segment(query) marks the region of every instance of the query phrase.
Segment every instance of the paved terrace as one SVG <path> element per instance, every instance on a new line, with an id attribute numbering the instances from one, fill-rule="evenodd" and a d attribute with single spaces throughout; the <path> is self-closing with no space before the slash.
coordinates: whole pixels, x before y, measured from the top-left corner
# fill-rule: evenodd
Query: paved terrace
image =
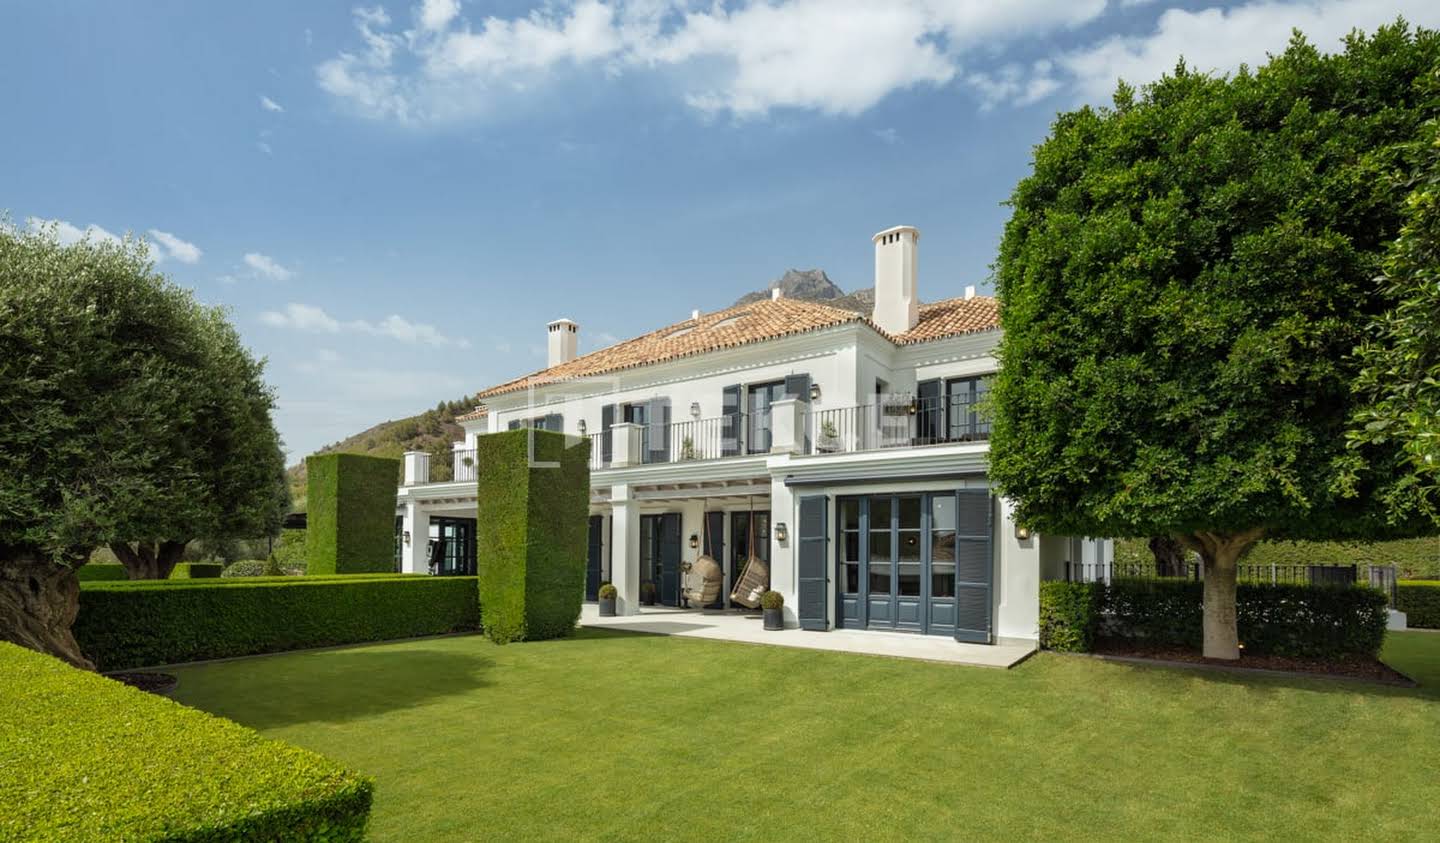
<path id="1" fill-rule="evenodd" d="M 1033 642 L 1004 639 L 993 645 L 961 643 L 948 638 L 907 633 L 843 630 L 821 632 L 787 628 L 783 631 L 764 631 L 759 613 L 748 614 L 728 611 L 706 611 L 645 606 L 639 615 L 601 618 L 597 604 L 585 603 L 582 609 L 580 624 L 587 627 L 806 649 L 843 652 L 998 668 L 1008 668 L 1024 660 L 1036 649 Z"/>

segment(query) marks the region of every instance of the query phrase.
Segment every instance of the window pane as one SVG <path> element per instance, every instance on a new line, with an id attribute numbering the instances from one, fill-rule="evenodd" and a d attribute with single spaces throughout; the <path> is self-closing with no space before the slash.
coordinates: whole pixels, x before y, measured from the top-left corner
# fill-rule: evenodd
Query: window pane
<path id="1" fill-rule="evenodd" d="M 899 528 L 904 529 L 919 529 L 921 519 L 921 496 L 904 496 L 899 499 Z"/>
<path id="2" fill-rule="evenodd" d="M 955 593 L 955 568 L 953 563 L 934 563 L 932 567 L 932 597 L 939 598 L 953 597 Z"/>
<path id="3" fill-rule="evenodd" d="M 932 547 L 931 551 L 932 559 L 936 562 L 953 562 L 955 558 L 955 535 L 953 531 L 932 531 Z"/>
<path id="4" fill-rule="evenodd" d="M 840 514 L 841 528 L 845 530 L 854 530 L 859 528 L 859 519 L 860 501 L 857 499 L 846 499 L 840 501 Z"/>
<path id="5" fill-rule="evenodd" d="M 880 596 L 890 594 L 891 567 L 889 562 L 878 565 L 871 565 L 869 575 L 869 591 L 871 595 Z"/>
<path id="6" fill-rule="evenodd" d="M 921 566 L 917 564 L 900 564 L 899 569 L 899 595 L 919 597 L 921 588 Z"/>
<path id="7" fill-rule="evenodd" d="M 869 499 L 869 526 L 872 531 L 879 529 L 889 530 L 891 523 L 891 497 L 873 497 Z"/>
<path id="8" fill-rule="evenodd" d="M 944 495 L 933 495 L 931 502 L 931 528 L 937 530 L 953 530 L 956 526 L 956 506 L 954 494 L 946 494 Z"/>
<path id="9" fill-rule="evenodd" d="M 843 560 L 859 562 L 860 558 L 860 536 L 858 531 L 848 531 L 843 534 L 844 543 Z"/>
<path id="10" fill-rule="evenodd" d="M 920 530 L 900 530 L 899 535 L 899 559 L 903 562 L 919 562 L 921 557 Z"/>
<path id="11" fill-rule="evenodd" d="M 887 562 L 892 560 L 891 535 L 887 529 L 886 531 L 871 531 L 869 535 L 870 543 L 870 562 Z"/>
<path id="12" fill-rule="evenodd" d="M 844 573 L 843 588 L 845 593 L 850 594 L 855 594 L 859 592 L 859 563 L 849 563 L 844 566 Z"/>

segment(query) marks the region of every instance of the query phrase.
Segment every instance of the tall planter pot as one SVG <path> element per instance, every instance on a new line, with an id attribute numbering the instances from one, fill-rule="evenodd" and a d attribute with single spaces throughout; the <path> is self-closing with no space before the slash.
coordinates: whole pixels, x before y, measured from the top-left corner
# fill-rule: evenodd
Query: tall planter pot
<path id="1" fill-rule="evenodd" d="M 783 618 L 783 608 L 765 608 L 763 611 L 763 629 L 770 631 L 779 631 L 784 629 Z"/>
<path id="2" fill-rule="evenodd" d="M 609 597 L 603 597 L 599 598 L 599 615 L 602 617 L 615 617 L 617 613 L 616 608 L 617 599 L 614 595 Z"/>

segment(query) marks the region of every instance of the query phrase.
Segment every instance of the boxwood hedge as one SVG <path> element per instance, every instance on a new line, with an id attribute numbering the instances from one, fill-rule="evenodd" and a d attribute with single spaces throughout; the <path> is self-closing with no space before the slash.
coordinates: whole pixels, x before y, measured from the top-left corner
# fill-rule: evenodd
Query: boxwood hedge
<path id="1" fill-rule="evenodd" d="M 308 506 L 306 538 L 307 572 L 313 574 L 340 574 L 393 571 L 396 499 L 400 462 L 394 459 L 342 453 L 309 456 L 306 461 Z"/>
<path id="2" fill-rule="evenodd" d="M 484 632 L 497 643 L 563 637 L 572 634 L 578 620 L 584 589 L 589 495 L 589 441 L 546 431 L 523 429 L 482 436 L 477 441 L 478 520 L 477 527 L 479 598 L 484 608 Z"/>
<path id="3" fill-rule="evenodd" d="M 81 588 L 79 613 L 73 628 L 82 650 L 103 670 L 109 670 L 473 630 L 480 624 L 475 577 L 386 576 L 317 578 L 299 577 L 132 582 L 91 582 Z"/>
<path id="4" fill-rule="evenodd" d="M 1440 581 L 1400 581 L 1397 586 L 1396 601 L 1396 610 L 1406 613 L 1408 627 L 1440 629 Z"/>
<path id="5" fill-rule="evenodd" d="M 89 563 L 80 567 L 76 572 L 78 579 L 82 582 L 107 581 L 128 581 L 128 574 L 123 565 L 116 563 Z M 177 564 L 171 574 L 170 579 L 198 579 L 220 577 L 224 567 L 222 563 L 194 562 Z"/>
<path id="6" fill-rule="evenodd" d="M 59 660 L 6 643 L 0 647 L 0 770 L 0 839 L 38 841 L 166 840 L 205 843 L 258 840 L 349 842 L 363 840 L 372 800 L 372 783 L 313 753 L 264 738 L 242 726 L 63 664 Z"/>
<path id="7" fill-rule="evenodd" d="M 1247 653 L 1328 659 L 1364 656 L 1376 657 L 1383 643 L 1387 618 L 1385 594 L 1367 587 L 1335 587 L 1241 583 L 1237 591 L 1237 621 L 1239 636 Z M 1085 651 L 1101 635 L 1156 644 L 1199 649 L 1203 638 L 1203 583 L 1187 581 L 1121 580 L 1110 583 L 1044 583 L 1041 592 L 1041 644 L 1053 650 Z"/>

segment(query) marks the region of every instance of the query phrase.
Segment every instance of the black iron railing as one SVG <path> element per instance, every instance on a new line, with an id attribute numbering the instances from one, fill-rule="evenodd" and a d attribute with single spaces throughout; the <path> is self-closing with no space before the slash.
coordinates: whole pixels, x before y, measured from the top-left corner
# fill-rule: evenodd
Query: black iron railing
<path id="1" fill-rule="evenodd" d="M 962 442 L 982 441 L 988 439 L 990 428 L 968 396 L 954 395 L 949 398 L 902 400 L 830 409 L 812 410 L 807 416 L 807 426 L 811 439 L 811 453 L 837 453 Z"/>
<path id="2" fill-rule="evenodd" d="M 1237 568 L 1237 581 L 1247 583 L 1348 586 L 1365 584 L 1386 592 L 1393 604 L 1396 580 L 1395 566 L 1312 564 L 1239 564 Z M 1079 582 L 1110 581 L 1117 579 L 1134 579 L 1164 581 L 1203 580 L 1203 564 L 1195 561 L 1173 565 L 1158 562 L 1080 563 L 1065 561 L 1063 565 L 1063 580 Z"/>

